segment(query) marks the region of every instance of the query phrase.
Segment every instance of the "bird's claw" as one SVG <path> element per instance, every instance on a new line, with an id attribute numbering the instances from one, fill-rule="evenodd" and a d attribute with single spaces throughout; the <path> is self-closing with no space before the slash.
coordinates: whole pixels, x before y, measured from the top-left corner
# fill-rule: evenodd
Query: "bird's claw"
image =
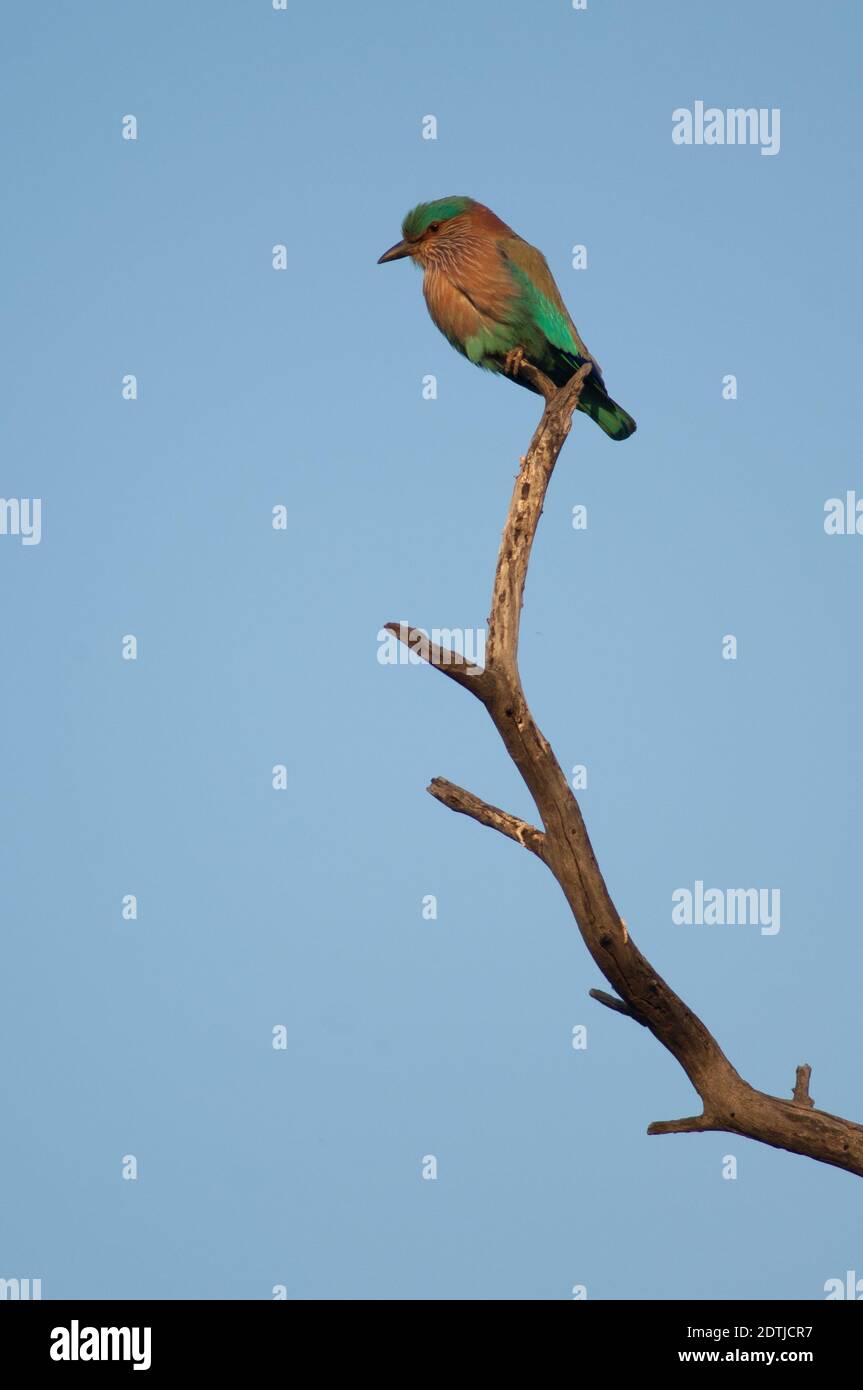
<path id="1" fill-rule="evenodd" d="M 526 359 L 524 348 L 520 346 L 507 351 L 504 360 L 504 372 L 515 377 L 517 376 Z"/>

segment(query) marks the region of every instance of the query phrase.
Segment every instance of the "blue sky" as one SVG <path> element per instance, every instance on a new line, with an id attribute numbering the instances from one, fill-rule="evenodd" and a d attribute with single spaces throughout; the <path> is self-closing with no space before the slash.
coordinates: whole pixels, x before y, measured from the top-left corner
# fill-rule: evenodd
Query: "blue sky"
<path id="1" fill-rule="evenodd" d="M 863 486 L 856 417 L 859 377 L 858 5 L 789 3 L 663 4 L 438 0 L 434 7 L 225 0 L 115 4 L 9 6 L 4 39 L 6 317 L 2 497 L 43 499 L 41 544 L 0 535 L 3 651 L 3 1142 L 0 1277 L 42 1278 L 44 1297 L 269 1298 L 283 1284 L 290 1298 L 567 1299 L 578 1284 L 593 1298 L 822 1298 L 825 1281 L 863 1268 L 861 1185 L 852 1176 L 727 1135 L 647 1138 L 648 1123 L 690 1113 L 697 1103 L 681 1070 L 645 1032 L 588 1000 L 600 980 L 550 874 L 515 845 L 439 807 L 423 789 L 438 774 L 530 819 L 533 809 L 481 708 L 434 671 L 377 661 L 381 623 L 400 618 L 429 627 L 482 627 L 511 480 L 537 418 L 538 399 L 460 360 L 429 322 L 413 268 L 375 263 L 416 201 L 458 192 L 481 199 L 543 251 L 613 394 L 639 420 L 636 437 L 618 446 L 579 416 L 550 489 L 529 578 L 520 662 L 528 699 L 565 767 L 588 766 L 582 808 L 613 897 L 642 950 L 703 1019 L 752 1085 L 785 1096 L 805 1060 L 817 1105 L 863 1122 L 859 1057 L 861 764 L 859 603 L 863 537 L 824 534 L 824 501 Z M 781 110 L 780 152 L 673 144 L 672 110 L 695 104 Z M 695 885 L 781 889 L 781 931 L 672 924 L 672 892 Z M 138 896 L 138 921 L 122 920 L 123 895 Z M 138 661 L 121 659 L 123 635 L 138 637 Z M 572 269 L 572 246 L 588 247 L 588 269 Z M 121 398 L 125 374 L 137 376 L 138 400 Z M 721 658 L 726 633 L 738 638 L 737 661 Z M 572 530 L 574 505 L 587 506 L 587 530 Z"/>

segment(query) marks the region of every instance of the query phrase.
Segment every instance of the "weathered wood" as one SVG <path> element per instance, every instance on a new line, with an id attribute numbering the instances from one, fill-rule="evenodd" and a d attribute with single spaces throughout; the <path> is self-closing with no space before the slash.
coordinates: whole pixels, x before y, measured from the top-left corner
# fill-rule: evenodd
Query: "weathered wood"
<path id="1" fill-rule="evenodd" d="M 532 796 L 542 823 L 542 831 L 442 779 L 435 779 L 427 790 L 444 804 L 518 841 L 546 862 L 563 891 L 588 951 L 618 998 L 591 990 L 594 999 L 642 1023 L 681 1065 L 702 1101 L 702 1115 L 650 1124 L 649 1135 L 724 1130 L 863 1175 L 863 1126 L 816 1109 L 809 1097 L 809 1067 L 800 1067 L 791 1101 L 758 1091 L 740 1076 L 702 1021 L 683 1002 L 640 952 L 615 907 L 595 857 L 578 803 L 550 746 L 536 724 L 525 698 L 518 668 L 519 626 L 529 559 L 550 479 L 569 430 L 590 363 L 586 365 L 559 391 L 537 370 L 524 363 L 520 370 L 545 397 L 545 408 L 517 477 L 500 546 L 494 581 L 484 672 L 468 675 L 458 660 L 434 650 L 429 663 L 470 689 L 485 706 L 508 752 Z M 388 624 L 389 629 L 406 641 L 398 624 Z"/>
<path id="2" fill-rule="evenodd" d="M 540 858 L 544 858 L 545 835 L 534 826 L 484 801 L 462 788 L 442 778 L 435 778 L 427 789 L 431 795 L 454 811 L 467 815 L 484 825 L 497 830 L 533 852 Z"/>

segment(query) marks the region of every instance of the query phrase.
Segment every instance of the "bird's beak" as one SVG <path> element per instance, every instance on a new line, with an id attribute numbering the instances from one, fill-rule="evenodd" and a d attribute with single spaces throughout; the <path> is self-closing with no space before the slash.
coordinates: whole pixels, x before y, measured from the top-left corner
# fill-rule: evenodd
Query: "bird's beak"
<path id="1" fill-rule="evenodd" d="M 402 240 L 394 245 L 382 254 L 377 263 L 380 264 L 406 257 L 412 254 L 412 248 L 408 242 Z"/>

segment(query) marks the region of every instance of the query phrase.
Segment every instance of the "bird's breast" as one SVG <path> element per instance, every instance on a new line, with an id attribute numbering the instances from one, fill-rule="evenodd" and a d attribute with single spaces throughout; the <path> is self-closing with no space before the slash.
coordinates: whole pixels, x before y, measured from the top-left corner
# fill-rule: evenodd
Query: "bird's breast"
<path id="1" fill-rule="evenodd" d="M 479 332 L 485 324 L 484 316 L 468 295 L 451 280 L 445 271 L 438 267 L 430 266 L 425 271 L 423 290 L 429 312 L 434 323 L 449 340 L 460 346 Z"/>

